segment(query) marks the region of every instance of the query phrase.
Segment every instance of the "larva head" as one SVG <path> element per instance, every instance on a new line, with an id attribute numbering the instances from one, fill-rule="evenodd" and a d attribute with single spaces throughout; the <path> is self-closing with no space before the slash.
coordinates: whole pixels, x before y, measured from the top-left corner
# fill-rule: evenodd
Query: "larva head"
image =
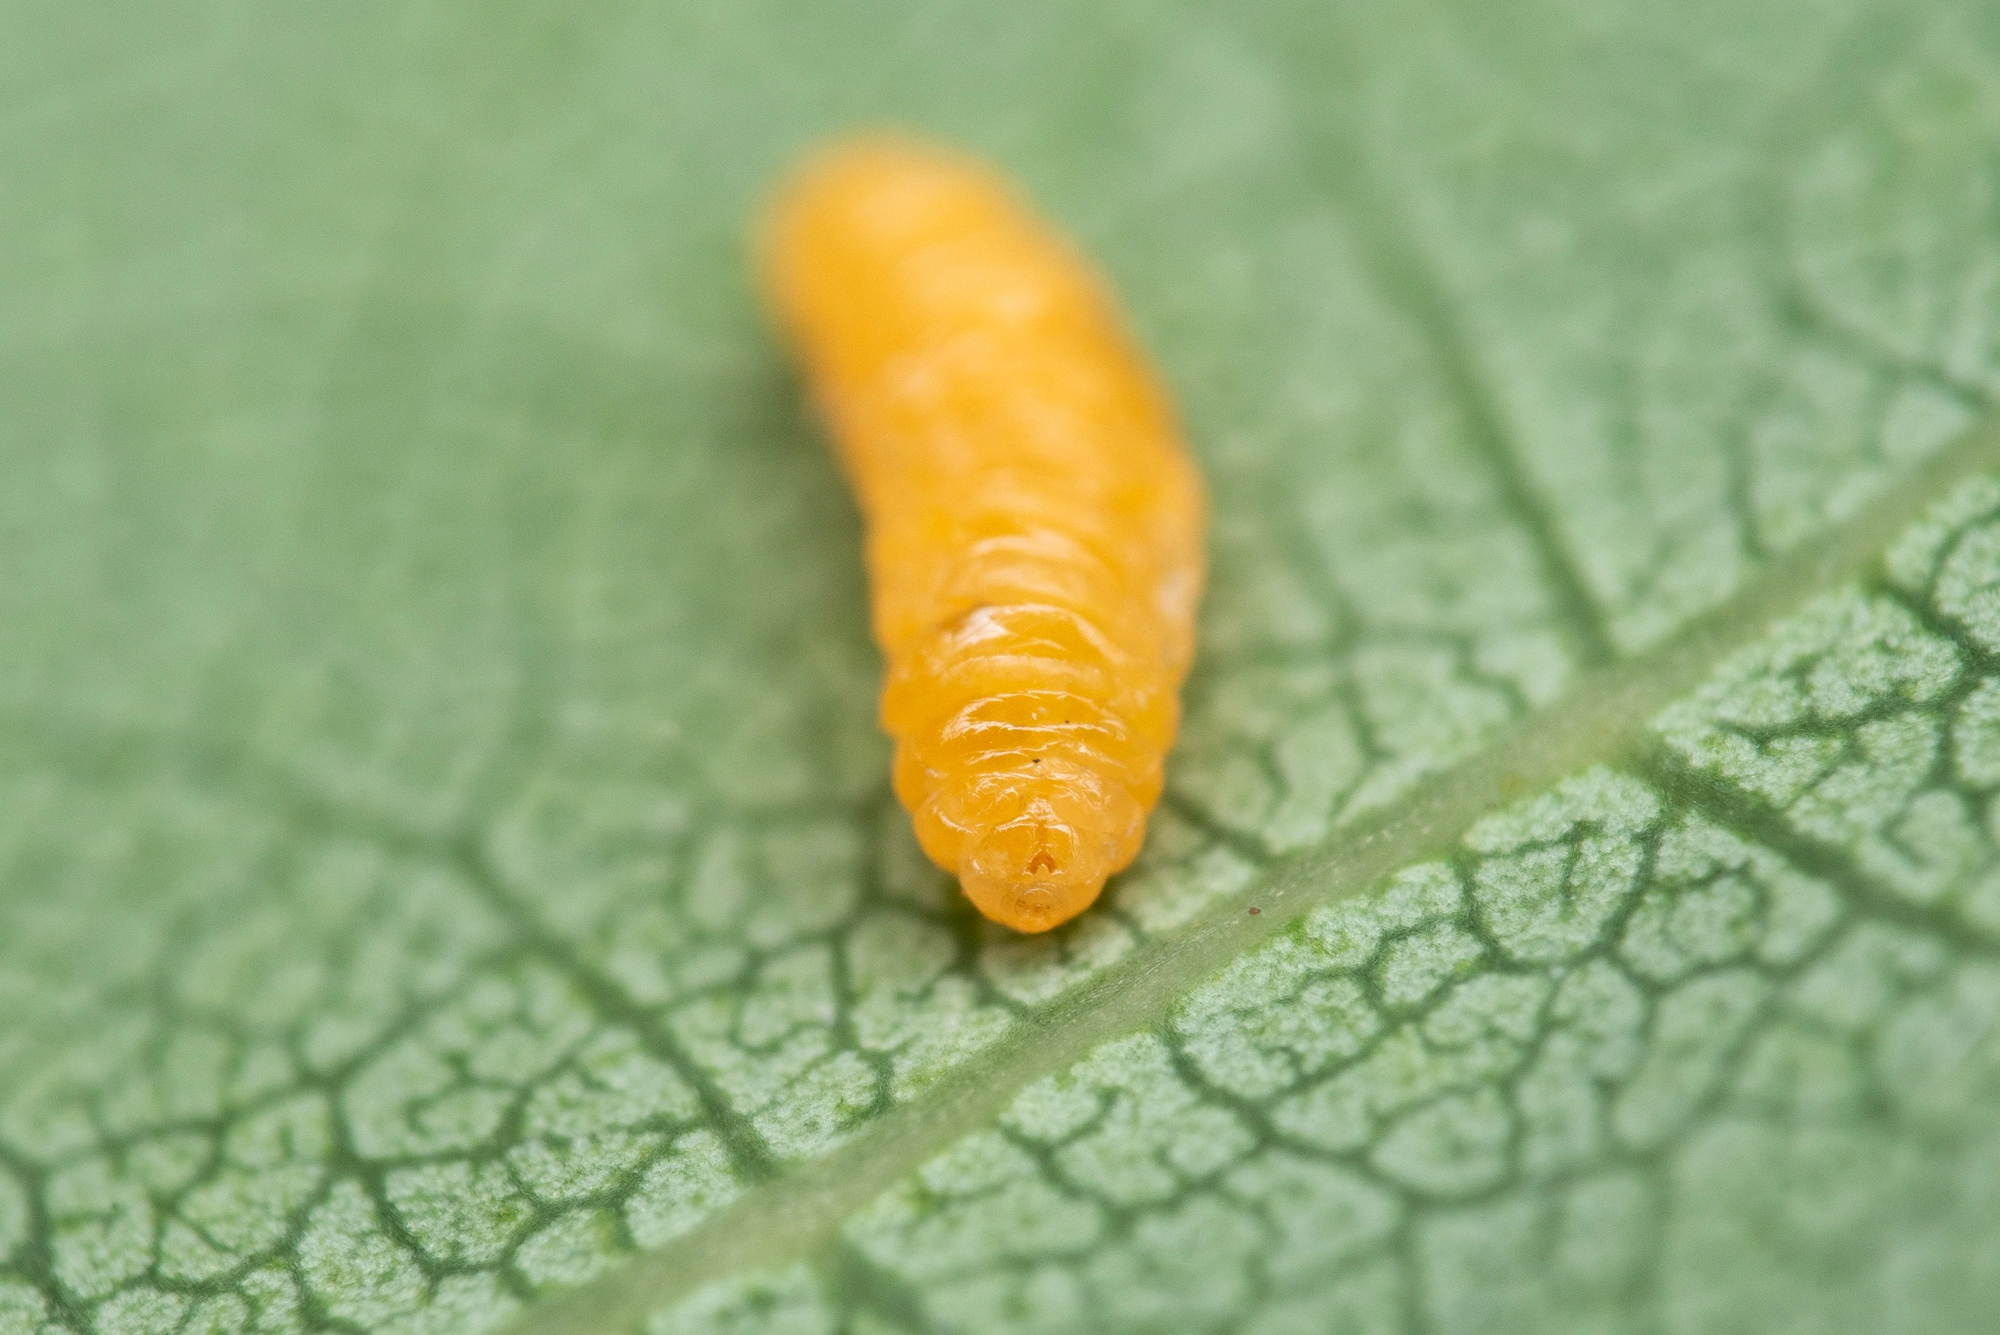
<path id="1" fill-rule="evenodd" d="M 958 868 L 962 889 L 986 917 L 1023 932 L 1044 932 L 1078 915 L 1097 899 L 1108 877 L 1131 861 L 1143 834 L 1144 813 L 1121 787 L 1094 782 L 1075 784 L 1040 775 L 996 785 L 990 775 L 968 811 Z"/>

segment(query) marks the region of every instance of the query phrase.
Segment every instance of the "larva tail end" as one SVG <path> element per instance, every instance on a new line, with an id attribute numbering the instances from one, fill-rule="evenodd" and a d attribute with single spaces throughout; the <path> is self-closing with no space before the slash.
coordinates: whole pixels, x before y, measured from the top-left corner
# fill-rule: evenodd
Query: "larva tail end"
<path id="1" fill-rule="evenodd" d="M 1033 803 L 1021 817 L 986 830 L 968 843 L 958 871 L 963 890 L 986 917 L 1021 932 L 1036 933 L 1051 930 L 1081 913 L 1097 900 L 1109 875 L 1116 869 L 1117 848 L 1109 841 L 1059 819 L 1044 803 Z"/>
<path id="2" fill-rule="evenodd" d="M 996 874 L 968 866 L 961 870 L 961 886 L 985 917 L 1022 933 L 1039 933 L 1053 929 L 1082 913 L 1097 899 L 1108 877 L 1108 870 L 1080 877 L 1039 878 L 1023 882 L 1017 872 Z"/>

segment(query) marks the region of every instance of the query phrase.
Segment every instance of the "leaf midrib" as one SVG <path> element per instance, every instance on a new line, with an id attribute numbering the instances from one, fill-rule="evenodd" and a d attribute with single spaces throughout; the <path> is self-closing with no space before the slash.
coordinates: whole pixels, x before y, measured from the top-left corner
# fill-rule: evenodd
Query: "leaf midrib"
<path id="1" fill-rule="evenodd" d="M 2000 466 L 2000 420 L 1983 420 L 1843 522 L 1770 565 L 1728 599 L 1680 629 L 1672 640 L 1616 666 L 1587 672 L 1563 697 L 1502 732 L 1479 750 L 1418 784 L 1394 804 L 1333 830 L 1322 842 L 1274 861 L 1243 890 L 1217 901 L 1177 932 L 1148 942 L 1054 1000 L 1025 1012 L 1010 1032 L 978 1056 L 819 1158 L 752 1188 L 697 1229 L 570 1291 L 537 1303 L 504 1327 L 504 1335 L 537 1335 L 627 1329 L 703 1285 L 731 1274 L 786 1265 L 828 1254 L 845 1219 L 959 1139 L 1001 1114 L 1023 1088 L 1068 1069 L 1102 1043 L 1162 1022 L 1176 999 L 1231 961 L 1325 905 L 1357 895 L 1403 866 L 1445 853 L 1485 814 L 1596 764 L 1641 761 L 1651 719 L 1780 618 L 1868 573 L 1892 539 L 1961 481 Z"/>

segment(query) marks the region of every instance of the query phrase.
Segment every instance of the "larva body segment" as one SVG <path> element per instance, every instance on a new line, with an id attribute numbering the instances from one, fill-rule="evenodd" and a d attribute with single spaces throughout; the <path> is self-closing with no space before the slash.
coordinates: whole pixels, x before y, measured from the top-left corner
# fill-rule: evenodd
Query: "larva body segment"
<path id="1" fill-rule="evenodd" d="M 1138 852 L 1175 729 L 1203 572 L 1204 492 L 1162 397 L 1086 268 L 986 170 L 933 149 L 894 140 L 840 146 L 811 163 L 779 197 L 761 241 L 766 283 L 782 323 L 796 342 L 865 518 L 874 633 L 889 662 L 880 715 L 896 745 L 895 788 L 929 857 L 951 872 L 986 916 L 1024 931 L 1044 931 L 1080 913 Z"/>

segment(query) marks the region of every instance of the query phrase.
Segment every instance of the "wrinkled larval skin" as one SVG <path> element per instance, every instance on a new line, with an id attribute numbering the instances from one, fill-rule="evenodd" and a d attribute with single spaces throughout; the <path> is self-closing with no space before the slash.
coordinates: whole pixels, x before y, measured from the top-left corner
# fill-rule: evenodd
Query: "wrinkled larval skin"
<path id="1" fill-rule="evenodd" d="M 1047 930 L 1079 914 L 1138 852 L 1176 726 L 1203 574 L 1204 491 L 1162 393 L 1124 335 L 1091 272 L 986 169 L 925 145 L 879 138 L 836 147 L 808 163 L 779 196 L 760 240 L 765 279 L 782 324 L 796 343 L 865 517 L 875 636 L 889 662 L 880 716 L 896 744 L 894 784 L 925 850 L 990 918 L 1027 932 Z"/>

